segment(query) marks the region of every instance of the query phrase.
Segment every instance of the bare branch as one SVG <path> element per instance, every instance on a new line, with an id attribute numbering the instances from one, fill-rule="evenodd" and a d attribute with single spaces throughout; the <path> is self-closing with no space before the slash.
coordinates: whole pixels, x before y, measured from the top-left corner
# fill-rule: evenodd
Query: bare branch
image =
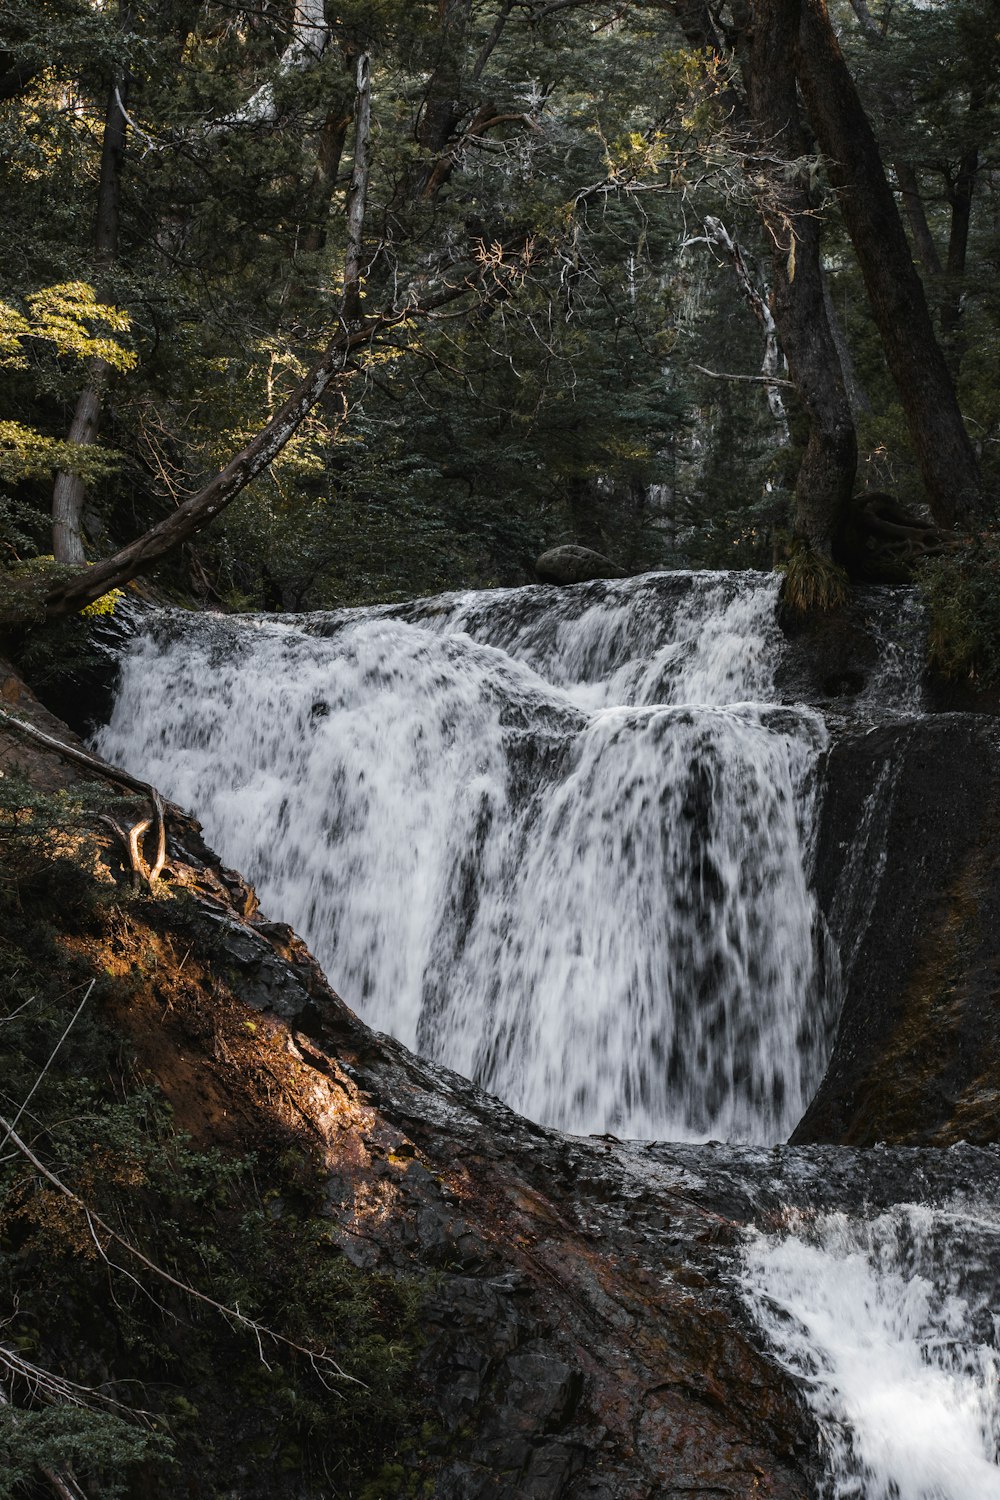
<path id="1" fill-rule="evenodd" d="M 765 375 L 753 375 L 718 372 L 713 371 L 697 364 L 693 364 L 693 368 L 710 378 L 727 381 L 763 384 L 791 390 L 797 389 L 792 381 Z"/>
<path id="2" fill-rule="evenodd" d="M 67 745 L 0 707 L 0 721 L 64 757 L 93 771 L 102 777 L 143 793 L 153 804 L 157 829 L 157 850 L 153 865 L 148 868 L 140 855 L 138 861 L 132 856 L 132 868 L 153 884 L 162 872 L 166 856 L 166 842 L 163 799 L 156 788 L 78 748 Z M 132 855 L 132 838 L 110 819 L 105 818 L 124 841 L 128 852 Z M 148 820 L 136 828 L 143 832 L 151 825 Z"/>
<path id="3" fill-rule="evenodd" d="M 53 1048 L 47 1060 L 15 1114 L 11 1129 L 16 1127 L 35 1093 L 42 1082 L 67 1036 L 86 1005 L 96 981 L 91 980 L 78 1007 Z M 9 1133 L 0 1142 L 0 1152 L 7 1143 Z"/>
<path id="4" fill-rule="evenodd" d="M 209 1307 L 230 1321 L 254 1333 L 259 1342 L 265 1337 L 309 1358 L 312 1364 L 327 1367 L 338 1378 L 364 1387 L 364 1382 L 346 1373 L 330 1355 L 323 1351 L 312 1350 L 282 1335 L 240 1312 L 237 1307 L 229 1307 L 174 1276 L 148 1257 L 116 1231 L 41 1161 L 15 1131 L 13 1124 L 0 1115 L 0 1125 L 6 1129 L 7 1137 L 24 1157 L 51 1186 L 83 1213 L 89 1225 L 98 1229 L 154 1276 L 191 1298 Z M 111 1261 L 95 1235 L 95 1243 L 109 1267 L 121 1271 L 125 1270 Z"/>

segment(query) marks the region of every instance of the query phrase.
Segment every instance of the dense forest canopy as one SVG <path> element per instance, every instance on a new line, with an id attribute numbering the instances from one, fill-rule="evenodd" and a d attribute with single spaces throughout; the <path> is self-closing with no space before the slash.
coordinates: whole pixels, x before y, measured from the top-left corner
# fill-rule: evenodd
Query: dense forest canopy
<path id="1" fill-rule="evenodd" d="M 0 1500 L 452 1496 L 926 1494 L 997 1494 L 997 1029 L 1000 375 L 1000 17 L 972 0 L 0 0 L 0 1288 Z M 822 1313 L 862 1389 L 884 1485 L 818 1376 L 836 1368 L 822 1341 L 791 1367 L 780 1352 L 805 1300 L 764 1263 L 801 1229 L 803 1283 L 860 1288 Z M 238 618 L 526 583 L 545 576 L 538 554 L 566 542 L 602 553 L 588 590 L 502 589 L 316 620 Z M 89 752 L 66 736 L 96 730 L 112 660 L 91 622 L 148 574 L 154 626 L 121 658 L 115 715 Z M 853 585 L 916 580 L 930 603 L 930 652 L 914 594 Z M 868 1258 L 896 1297 L 839 1272 Z M 755 1264 L 761 1318 L 737 1289 Z M 777 567 L 784 575 L 662 571 Z"/>
<path id="2" fill-rule="evenodd" d="M 940 552 L 943 529 L 982 529 L 997 485 L 997 25 L 986 8 L 967 0 L 875 6 L 763 0 L 714 8 L 697 0 L 578 4 L 576 0 L 404 0 L 105 3 L 87 0 L 6 0 L 0 10 L 0 123 L 4 196 L 0 341 L 0 534 L 9 594 L 31 581 L 42 613 L 75 608 L 166 557 L 166 585 L 236 607 L 297 608 L 393 597 L 458 585 L 523 582 L 543 546 L 573 540 L 608 553 L 623 567 L 770 564 L 777 548 L 904 577 L 915 558 Z"/>

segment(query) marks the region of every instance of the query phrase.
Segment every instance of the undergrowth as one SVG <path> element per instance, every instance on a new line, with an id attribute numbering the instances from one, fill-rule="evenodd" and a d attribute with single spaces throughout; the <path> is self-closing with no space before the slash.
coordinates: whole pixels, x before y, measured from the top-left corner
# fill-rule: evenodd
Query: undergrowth
<path id="1" fill-rule="evenodd" d="M 971 539 L 968 543 L 922 565 L 918 580 L 927 603 L 929 616 L 929 653 L 932 666 L 947 678 L 971 680 L 977 687 L 990 688 L 1000 683 L 1000 535 L 990 531 Z"/>
<path id="2" fill-rule="evenodd" d="M 196 1147 L 175 1130 L 165 1100 L 142 1079 L 122 1038 L 105 1020 L 107 1002 L 127 1000 L 131 980 L 103 973 L 64 940 L 100 934 L 124 914 L 137 925 L 149 900 L 94 878 L 87 853 L 97 790 L 47 796 L 8 774 L 0 777 L 0 1111 L 10 1122 L 31 1095 L 17 1128 L 36 1156 L 106 1224 L 174 1277 L 301 1345 L 330 1351 L 355 1384 L 321 1375 L 306 1356 L 256 1337 L 143 1270 L 5 1139 L 0 1156 L 0 1382 L 11 1404 L 0 1410 L 0 1500 L 51 1494 L 40 1473 L 72 1467 L 92 1500 L 166 1500 L 170 1497 L 318 1497 L 408 1493 L 407 1482 L 384 1490 L 378 1475 L 416 1470 L 399 1456 L 409 1452 L 422 1415 L 412 1384 L 423 1284 L 357 1268 L 340 1253 L 323 1213 L 324 1181 L 307 1148 L 244 1156 Z M 55 1376 L 91 1389 L 79 1405 L 3 1366 L 3 1349 Z M 56 1045 L 83 999 L 84 1006 L 61 1046 Z"/>
<path id="3" fill-rule="evenodd" d="M 777 570 L 784 575 L 782 599 L 787 608 L 796 613 L 827 612 L 837 609 L 847 602 L 850 590 L 849 580 L 845 570 L 833 561 L 814 552 L 804 540 L 796 539 L 789 543 Z"/>

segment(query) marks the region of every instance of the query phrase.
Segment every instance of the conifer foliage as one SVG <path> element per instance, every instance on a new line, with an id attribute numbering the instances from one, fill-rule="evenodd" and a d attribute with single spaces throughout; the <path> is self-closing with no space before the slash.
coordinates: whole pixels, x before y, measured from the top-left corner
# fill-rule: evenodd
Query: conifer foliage
<path id="1" fill-rule="evenodd" d="M 889 488 L 909 505 L 929 500 L 943 523 L 981 513 L 995 483 L 996 404 L 986 387 L 997 340 L 994 218 L 997 40 L 972 3 L 833 7 L 820 0 L 770 0 L 713 10 L 692 0 L 544 4 L 541 0 L 349 0 L 172 0 L 5 0 L 0 9 L 0 165 L 6 206 L 0 234 L 0 558 L 12 596 L 29 559 L 56 557 L 36 611 L 73 611 L 139 571 L 159 566 L 164 584 L 232 605 L 288 608 L 395 597 L 452 585 L 524 582 L 537 551 L 560 540 L 594 545 L 628 568 L 704 562 L 768 563 L 781 530 L 840 555 L 856 535 L 845 508 L 854 492 Z M 864 234 L 869 196 L 897 227 L 899 266 L 880 281 Z M 920 270 L 903 296 L 930 305 L 918 342 L 900 348 L 893 300 L 910 259 L 905 232 Z M 817 436 L 836 411 L 838 474 L 817 467 Z M 764 98 L 772 72 L 754 61 L 765 34 L 776 39 L 781 89 Z M 924 442 L 921 413 L 949 403 L 939 444 Z M 788 136 L 775 134 L 770 115 L 798 97 L 801 116 Z M 933 80 L 945 44 L 948 88 Z M 858 478 L 845 423 L 858 432 Z"/>

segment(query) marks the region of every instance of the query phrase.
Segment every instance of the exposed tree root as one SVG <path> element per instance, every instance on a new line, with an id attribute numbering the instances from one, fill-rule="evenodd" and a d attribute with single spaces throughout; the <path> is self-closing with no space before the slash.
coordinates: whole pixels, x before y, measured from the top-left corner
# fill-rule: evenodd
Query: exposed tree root
<path id="1" fill-rule="evenodd" d="M 122 841 L 136 888 L 143 879 L 151 886 L 156 883 L 166 863 L 165 807 L 162 797 L 156 788 L 80 749 L 65 744 L 5 710 L 0 708 L 0 718 L 7 725 L 64 757 L 93 771 L 103 778 L 143 793 L 153 805 L 154 818 L 141 820 L 126 831 L 117 821 L 107 815 L 101 815 L 101 820 L 113 830 Z M 142 845 L 143 837 L 156 822 L 156 848 L 152 863 L 147 862 Z"/>

